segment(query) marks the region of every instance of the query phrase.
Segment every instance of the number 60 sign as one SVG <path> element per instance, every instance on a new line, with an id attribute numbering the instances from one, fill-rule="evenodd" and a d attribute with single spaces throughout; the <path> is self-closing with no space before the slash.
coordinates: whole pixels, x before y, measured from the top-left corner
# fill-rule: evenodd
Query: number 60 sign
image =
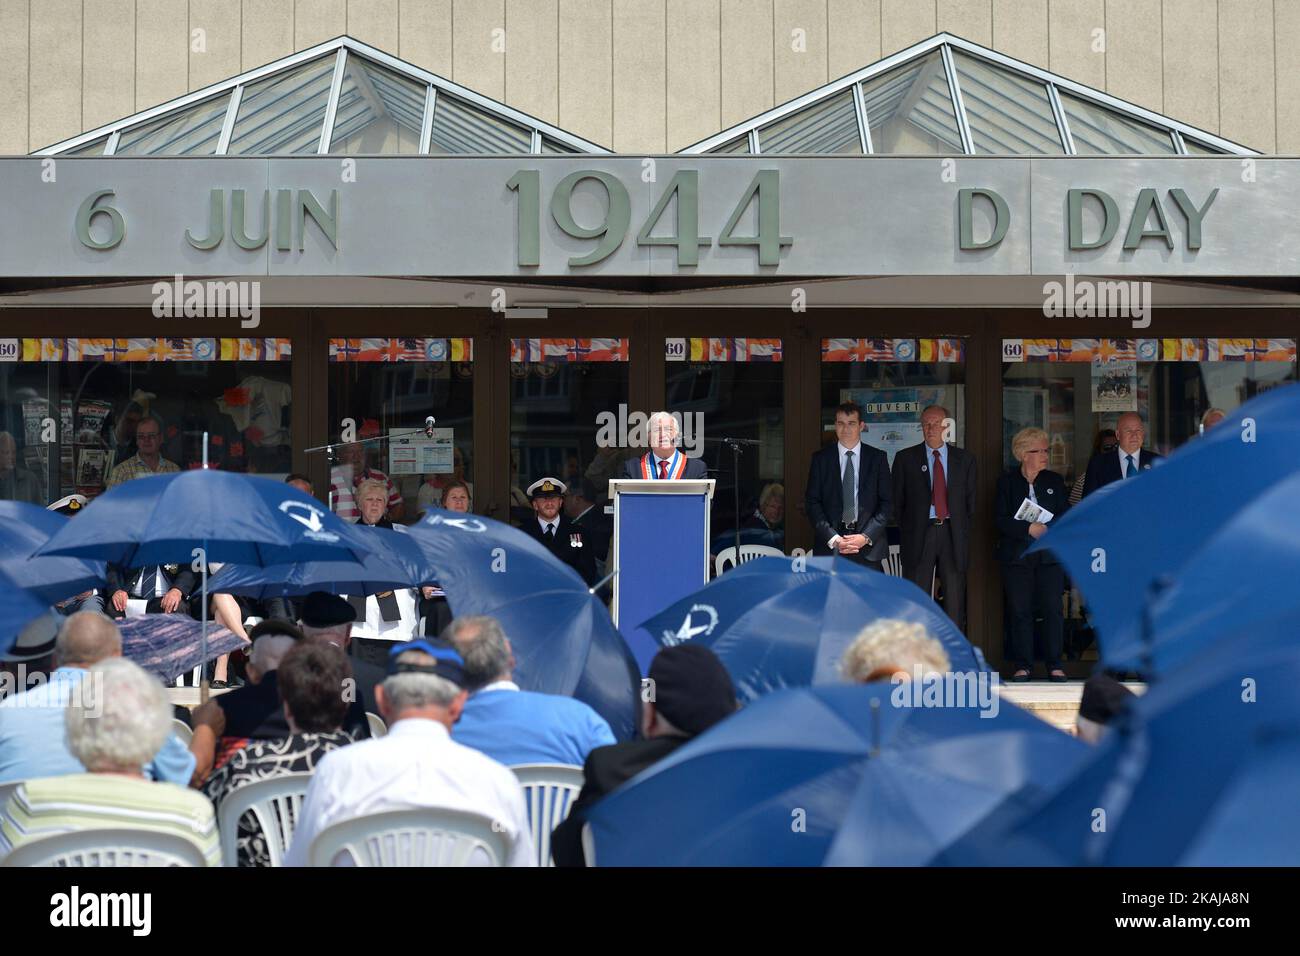
<path id="1" fill-rule="evenodd" d="M 610 173 L 597 170 L 578 170 L 561 179 L 551 195 L 550 211 L 557 226 L 572 238 L 597 240 L 590 252 L 569 258 L 569 266 L 587 266 L 601 261 L 620 248 L 630 229 L 631 207 L 627 186 Z M 679 266 L 699 265 L 699 248 L 712 246 L 714 240 L 699 233 L 698 170 L 680 170 L 674 175 L 640 229 L 636 241 L 639 246 L 676 246 Z M 780 235 L 779 212 L 779 170 L 759 170 L 739 200 L 716 241 L 719 246 L 756 246 L 760 265 L 779 265 L 781 247 L 793 244 L 793 238 Z M 518 193 L 517 210 L 518 239 L 517 262 L 521 267 L 540 265 L 540 187 L 538 170 L 519 170 L 506 184 L 507 188 Z M 607 199 L 603 221 L 593 226 L 580 226 L 574 218 L 571 205 L 574 188 L 585 180 L 595 180 L 603 186 Z M 676 199 L 675 233 L 664 237 L 650 235 L 674 195 Z M 757 235 L 739 236 L 734 233 L 741 216 L 755 200 L 757 204 Z"/>

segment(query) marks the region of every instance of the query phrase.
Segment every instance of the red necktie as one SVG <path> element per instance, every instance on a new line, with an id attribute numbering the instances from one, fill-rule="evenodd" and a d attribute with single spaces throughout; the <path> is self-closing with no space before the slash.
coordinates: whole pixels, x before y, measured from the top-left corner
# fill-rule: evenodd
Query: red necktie
<path id="1" fill-rule="evenodd" d="M 660 469 L 659 478 L 662 479 L 667 479 L 667 462 L 660 460 L 659 463 L 659 471 Z"/>
<path id="2" fill-rule="evenodd" d="M 939 451 L 937 449 L 933 451 L 934 459 L 932 489 L 932 503 L 934 507 L 936 519 L 944 519 L 949 517 L 948 503 L 945 473 Z"/>

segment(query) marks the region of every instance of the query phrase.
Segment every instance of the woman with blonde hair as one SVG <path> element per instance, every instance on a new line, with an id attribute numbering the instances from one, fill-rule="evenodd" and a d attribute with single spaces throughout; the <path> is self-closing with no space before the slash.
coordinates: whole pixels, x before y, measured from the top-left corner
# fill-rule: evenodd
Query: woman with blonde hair
<path id="1" fill-rule="evenodd" d="M 1023 553 L 1069 508 L 1068 493 L 1062 475 L 1047 469 L 1050 437 L 1041 428 L 1024 428 L 1013 437 L 1012 451 L 1017 463 L 998 478 L 995 510 L 998 539 L 996 555 L 1001 564 L 1005 598 L 1004 614 L 1008 616 L 1012 659 L 1016 668 L 1011 681 L 1022 682 L 1031 679 L 1034 659 L 1034 622 L 1036 611 L 1044 617 L 1044 655 L 1050 681 L 1066 681 L 1066 674 L 1062 668 L 1064 571 L 1056 557 L 1049 552 L 1038 552 L 1027 557 Z"/>

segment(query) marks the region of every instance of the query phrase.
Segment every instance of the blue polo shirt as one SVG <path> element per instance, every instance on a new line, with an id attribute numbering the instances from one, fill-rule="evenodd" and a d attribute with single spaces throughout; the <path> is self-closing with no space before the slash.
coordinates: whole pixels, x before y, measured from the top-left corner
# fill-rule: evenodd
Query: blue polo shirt
<path id="1" fill-rule="evenodd" d="M 82 774 L 87 771 L 67 747 L 65 729 L 65 711 L 87 675 L 85 668 L 61 667 L 51 673 L 47 682 L 0 701 L 0 783 L 71 774 Z M 174 735 L 169 735 L 153 761 L 144 768 L 145 777 L 188 787 L 195 766 L 195 759 L 186 746 Z"/>
<path id="2" fill-rule="evenodd" d="M 616 743 L 609 725 L 589 705 L 568 697 L 520 690 L 512 681 L 500 681 L 484 687 L 470 696 L 459 720 L 452 729 L 452 740 L 483 753 L 506 766 L 541 763 L 582 766 L 592 748 Z"/>

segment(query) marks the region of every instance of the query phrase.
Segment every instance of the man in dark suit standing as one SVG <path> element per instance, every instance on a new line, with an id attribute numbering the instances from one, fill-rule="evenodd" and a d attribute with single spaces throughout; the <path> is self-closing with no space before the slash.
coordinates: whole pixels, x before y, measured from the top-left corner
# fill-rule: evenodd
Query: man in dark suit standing
<path id="1" fill-rule="evenodd" d="M 596 572 L 600 577 L 604 577 L 613 530 L 612 518 L 604 513 L 600 495 L 592 481 L 582 477 L 575 488 L 571 487 L 565 499 L 563 511 L 581 531 L 586 532 L 591 539 L 592 552 L 596 563 Z"/>
<path id="2" fill-rule="evenodd" d="M 676 419 L 666 411 L 652 413 L 647 423 L 647 431 L 650 451 L 639 458 L 633 458 L 625 461 L 623 477 L 636 479 L 659 480 L 707 478 L 707 467 L 701 459 L 689 458 L 678 446 L 680 428 Z"/>
<path id="3" fill-rule="evenodd" d="M 1150 469 L 1154 463 L 1162 459 L 1161 455 L 1144 449 L 1145 429 L 1140 415 L 1135 412 L 1126 412 L 1120 416 L 1115 428 L 1118 445 L 1114 450 L 1097 454 L 1089 461 L 1086 472 L 1083 493 L 1085 497 L 1097 489 L 1113 482 L 1136 476 L 1142 471 Z"/>
<path id="4" fill-rule="evenodd" d="M 860 407 L 851 401 L 838 406 L 835 415 L 836 443 L 813 454 L 806 491 L 805 506 L 807 516 L 814 526 L 814 555 L 838 554 L 880 571 L 888 548 L 886 530 L 890 509 L 891 495 L 888 459 L 883 451 L 867 446 L 860 441 L 864 429 Z"/>
<path id="5" fill-rule="evenodd" d="M 923 443 L 898 451 L 893 462 L 893 501 L 900 532 L 900 555 L 903 575 L 929 594 L 936 569 L 941 584 L 945 611 L 959 628 L 963 630 L 966 576 L 969 565 L 969 536 L 976 505 L 976 463 L 973 454 L 944 441 L 945 426 L 951 419 L 946 408 L 931 405 L 922 412 Z"/>
<path id="6" fill-rule="evenodd" d="M 524 520 L 521 530 L 542 543 L 556 558 L 572 567 L 589 586 L 596 584 L 595 550 L 590 533 L 580 528 L 562 513 L 562 501 L 568 487 L 557 478 L 543 476 L 526 489 L 534 509 L 534 517 Z"/>

